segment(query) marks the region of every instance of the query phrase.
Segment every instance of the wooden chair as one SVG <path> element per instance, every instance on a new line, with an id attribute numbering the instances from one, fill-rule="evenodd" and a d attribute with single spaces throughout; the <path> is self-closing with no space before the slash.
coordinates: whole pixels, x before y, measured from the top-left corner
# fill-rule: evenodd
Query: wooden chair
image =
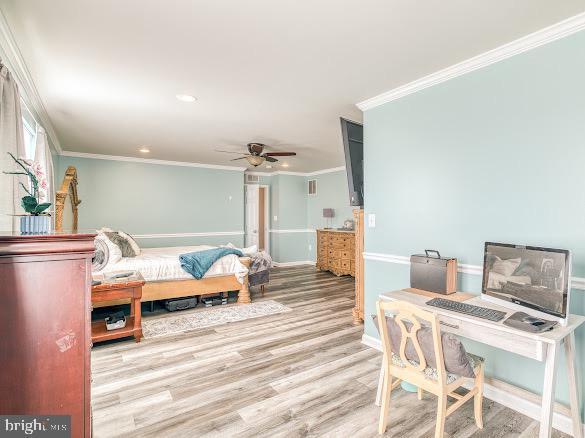
<path id="1" fill-rule="evenodd" d="M 386 431 L 391 392 L 401 381 L 405 381 L 418 387 L 418 400 L 422 398 L 423 391 L 427 391 L 438 396 L 437 421 L 435 431 L 435 438 L 443 437 L 445 419 L 465 402 L 474 397 L 474 411 L 475 421 L 478 428 L 483 428 L 482 417 L 482 407 L 484 372 L 483 359 L 475 357 L 473 363 L 475 378 L 473 387 L 463 396 L 454 392 L 457 388 L 461 387 L 468 378 L 458 376 L 448 373 L 445 369 L 444 358 L 438 317 L 432 313 L 421 309 L 408 303 L 396 301 L 391 302 L 377 301 L 377 315 L 383 350 L 383 363 L 384 377 L 382 391 L 381 409 L 379 423 L 379 433 L 383 435 Z M 428 366 L 420 344 L 417 337 L 417 331 L 422 328 L 421 321 L 431 328 L 436 363 L 436 369 Z M 388 327 L 386 323 L 385 312 L 392 313 L 402 335 L 399 351 L 393 353 Z M 409 338 L 420 360 L 419 362 L 409 361 L 406 356 L 406 348 Z M 447 407 L 447 400 L 448 396 L 456 400 L 451 406 Z M 404 322 L 412 324 L 409 332 Z M 397 379 L 392 382 L 393 377 Z"/>

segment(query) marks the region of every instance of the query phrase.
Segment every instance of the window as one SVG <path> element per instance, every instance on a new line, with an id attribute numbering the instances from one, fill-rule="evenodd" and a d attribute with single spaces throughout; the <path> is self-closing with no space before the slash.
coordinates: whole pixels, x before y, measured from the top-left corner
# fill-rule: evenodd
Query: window
<path id="1" fill-rule="evenodd" d="M 21 106 L 22 112 L 23 130 L 24 138 L 25 154 L 27 159 L 34 160 L 36 148 L 36 138 L 37 124 L 34 118 L 24 103 L 23 101 Z"/>
<path id="2" fill-rule="evenodd" d="M 311 195 L 316 195 L 317 193 L 317 181 L 315 180 L 309 180 L 308 183 L 308 194 Z"/>

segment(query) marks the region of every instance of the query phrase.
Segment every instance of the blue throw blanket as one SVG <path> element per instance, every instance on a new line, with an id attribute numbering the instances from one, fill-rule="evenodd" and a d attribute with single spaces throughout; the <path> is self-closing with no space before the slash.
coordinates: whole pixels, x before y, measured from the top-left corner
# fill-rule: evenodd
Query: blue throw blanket
<path id="1" fill-rule="evenodd" d="M 179 256 L 181 267 L 187 272 L 197 279 L 201 279 L 214 263 L 216 261 L 222 257 L 232 254 L 242 257 L 243 253 L 237 249 L 229 248 L 212 248 L 212 249 L 189 253 L 183 254 Z"/>

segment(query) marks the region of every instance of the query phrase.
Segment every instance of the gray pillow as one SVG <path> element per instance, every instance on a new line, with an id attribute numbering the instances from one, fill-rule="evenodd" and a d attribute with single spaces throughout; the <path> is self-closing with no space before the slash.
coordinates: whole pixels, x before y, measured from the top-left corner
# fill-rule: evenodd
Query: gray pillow
<path id="1" fill-rule="evenodd" d="M 441 333 L 441 338 L 446 372 L 454 374 L 464 377 L 474 378 L 475 374 L 467 356 L 466 350 L 460 340 L 454 335 L 447 333 Z M 423 327 L 417 331 L 417 338 L 428 366 L 436 368 L 436 361 L 431 327 Z M 400 328 L 393 318 L 387 316 L 386 321 L 393 352 L 399 356 L 400 346 L 402 335 Z M 418 355 L 410 338 L 406 343 L 405 354 L 407 359 L 420 362 Z M 379 331 L 376 314 L 372 316 L 378 330 Z M 413 324 L 406 322 L 405 325 L 408 331 Z"/>
<path id="2" fill-rule="evenodd" d="M 123 257 L 134 257 L 137 255 L 135 251 L 129 241 L 121 236 L 116 232 L 103 232 L 109 240 L 117 246 L 119 247 Z"/>

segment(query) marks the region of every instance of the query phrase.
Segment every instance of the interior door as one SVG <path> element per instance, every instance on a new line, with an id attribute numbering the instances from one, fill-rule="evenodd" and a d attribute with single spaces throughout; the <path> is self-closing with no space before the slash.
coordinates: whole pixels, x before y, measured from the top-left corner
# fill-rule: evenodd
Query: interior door
<path id="1" fill-rule="evenodd" d="M 259 185 L 246 185 L 245 198 L 245 246 L 258 245 L 259 215 Z"/>

